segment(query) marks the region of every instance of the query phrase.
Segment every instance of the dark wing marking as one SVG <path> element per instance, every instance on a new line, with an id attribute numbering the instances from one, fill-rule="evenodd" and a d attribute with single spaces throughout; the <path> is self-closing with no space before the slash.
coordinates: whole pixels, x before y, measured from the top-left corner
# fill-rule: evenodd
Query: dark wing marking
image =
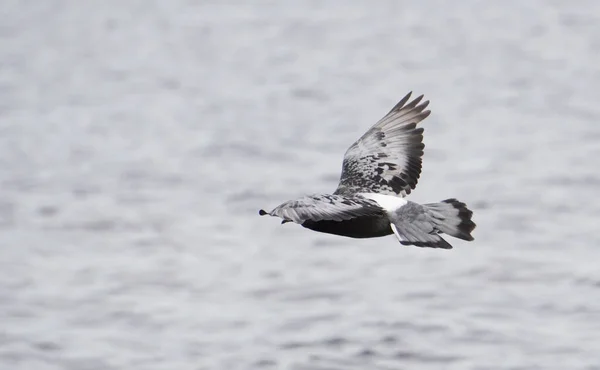
<path id="1" fill-rule="evenodd" d="M 336 221 L 342 221 L 364 216 L 382 215 L 384 211 L 375 201 L 360 197 L 348 197 L 340 195 L 309 195 L 299 199 L 286 202 L 273 209 L 271 212 L 259 211 L 260 215 L 269 215 L 279 217 L 283 219 L 283 223 L 292 221 L 301 224 L 306 220 L 319 221 L 327 220 Z"/>
<path id="2" fill-rule="evenodd" d="M 346 151 L 343 162 L 341 178 L 338 187 L 333 194 L 349 194 L 361 192 L 366 192 L 405 196 L 415 188 L 421 172 L 423 149 L 423 128 L 416 128 L 417 124 L 430 115 L 430 111 L 425 109 L 430 101 L 421 102 L 423 94 L 407 104 L 412 93 L 409 93 L 385 116 L 370 129 Z"/>

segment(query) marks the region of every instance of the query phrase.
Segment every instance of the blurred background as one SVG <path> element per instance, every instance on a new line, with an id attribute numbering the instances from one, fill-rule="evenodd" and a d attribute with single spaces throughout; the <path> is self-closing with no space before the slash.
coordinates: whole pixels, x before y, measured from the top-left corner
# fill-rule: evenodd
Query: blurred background
<path id="1" fill-rule="evenodd" d="M 600 369 L 600 250 L 598 189 L 600 185 L 600 2 L 594 1 L 364 1 L 149 1 L 1 0 L 0 18 L 0 370 L 91 369 L 295 369 Z M 452 240 L 452 251 L 403 247 L 392 237 L 356 240 L 321 234 L 256 214 L 259 208 L 270 208 L 301 195 L 335 190 L 344 151 L 409 91 L 426 95 L 433 113 L 424 123 L 426 146 L 423 173 L 411 200 L 428 203 L 456 196 L 475 210 L 475 243 Z"/>

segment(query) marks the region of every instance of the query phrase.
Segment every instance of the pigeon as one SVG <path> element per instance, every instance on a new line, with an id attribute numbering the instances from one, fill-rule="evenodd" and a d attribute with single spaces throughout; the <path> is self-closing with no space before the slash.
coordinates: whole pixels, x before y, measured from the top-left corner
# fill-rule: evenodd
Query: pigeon
<path id="1" fill-rule="evenodd" d="M 474 240 L 471 233 L 477 225 L 472 221 L 473 212 L 463 203 L 453 198 L 447 199 L 437 203 L 421 204 L 405 199 L 416 186 L 420 176 L 424 146 L 423 141 L 423 128 L 417 128 L 418 124 L 430 115 L 430 110 L 425 110 L 429 104 L 421 95 L 409 102 L 412 92 L 408 92 L 388 113 L 347 149 L 343 161 L 341 175 L 337 189 L 331 194 L 321 194 L 307 195 L 295 200 L 288 201 L 267 212 L 262 209 L 258 212 L 261 216 L 268 215 L 281 218 L 282 224 L 292 222 L 315 231 L 353 238 L 373 238 L 394 234 L 401 244 L 433 248 L 452 249 L 452 245 L 442 238 L 443 234 L 469 241 Z"/>

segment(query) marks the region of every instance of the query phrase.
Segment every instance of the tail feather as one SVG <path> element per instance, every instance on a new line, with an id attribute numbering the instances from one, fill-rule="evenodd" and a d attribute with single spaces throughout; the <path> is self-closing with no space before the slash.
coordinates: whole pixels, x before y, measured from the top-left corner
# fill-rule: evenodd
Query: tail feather
<path id="1" fill-rule="evenodd" d="M 423 205 L 426 210 L 426 213 L 430 216 L 435 228 L 441 232 L 464 240 L 470 241 L 474 240 L 471 233 L 477 225 L 472 220 L 473 212 L 467 208 L 466 204 L 452 198 L 438 203 L 427 204 Z"/>
<path id="2" fill-rule="evenodd" d="M 470 235 L 476 225 L 471 219 L 473 213 L 462 203 L 455 199 L 448 199 L 438 203 L 420 205 L 410 201 L 405 205 L 396 209 L 393 213 L 389 214 L 391 226 L 391 228 L 402 245 L 414 245 L 420 247 L 451 249 L 452 247 L 449 243 L 442 238 L 440 234 L 447 234 L 461 239 L 470 241 L 475 239 Z"/>

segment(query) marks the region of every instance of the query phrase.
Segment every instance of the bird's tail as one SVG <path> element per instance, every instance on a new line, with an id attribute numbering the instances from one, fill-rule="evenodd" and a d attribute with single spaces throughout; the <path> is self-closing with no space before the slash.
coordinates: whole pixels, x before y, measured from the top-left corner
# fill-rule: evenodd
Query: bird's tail
<path id="1" fill-rule="evenodd" d="M 413 245 L 421 247 L 425 247 L 451 249 L 453 247 L 438 234 L 444 233 L 465 240 L 470 241 L 474 240 L 471 233 L 476 226 L 474 222 L 471 220 L 473 212 L 467 208 L 465 204 L 455 199 L 447 199 L 438 203 L 434 203 L 421 205 L 413 202 L 409 202 L 404 206 L 397 209 L 390 217 L 391 228 L 401 243 L 405 245 Z"/>
<path id="2" fill-rule="evenodd" d="M 444 200 L 439 203 L 423 204 L 427 214 L 434 225 L 434 228 L 443 233 L 465 240 L 470 241 L 474 240 L 471 234 L 476 225 L 472 220 L 473 212 L 467 208 L 466 204 L 452 198 Z"/>

